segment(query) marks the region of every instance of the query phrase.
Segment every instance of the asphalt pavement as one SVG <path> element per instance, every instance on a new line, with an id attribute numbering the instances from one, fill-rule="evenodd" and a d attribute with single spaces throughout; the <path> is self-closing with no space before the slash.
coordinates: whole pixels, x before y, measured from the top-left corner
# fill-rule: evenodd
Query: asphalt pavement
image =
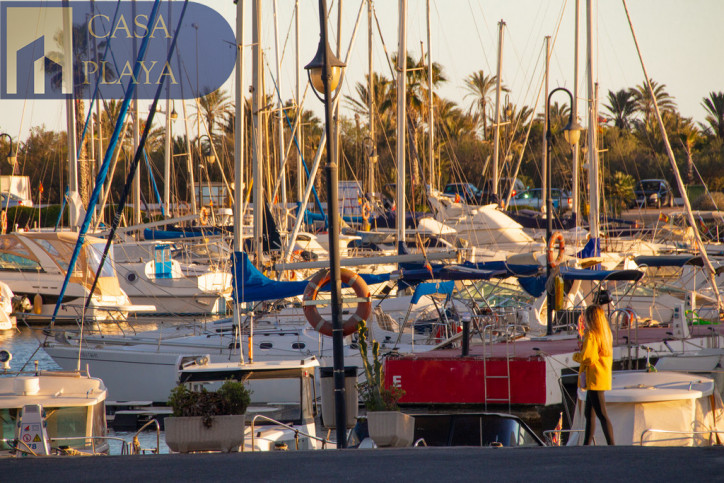
<path id="1" fill-rule="evenodd" d="M 414 482 L 437 481 L 519 481 L 523 482 L 566 481 L 679 481 L 719 481 L 724 479 L 724 448 L 670 448 L 602 447 L 522 448 L 419 448 L 218 454 L 202 454 L 180 455 L 18 458 L 0 460 L 0 478 L 7 482 L 164 481 L 182 482 L 217 481 L 255 481 L 274 482 L 317 481 Z"/>

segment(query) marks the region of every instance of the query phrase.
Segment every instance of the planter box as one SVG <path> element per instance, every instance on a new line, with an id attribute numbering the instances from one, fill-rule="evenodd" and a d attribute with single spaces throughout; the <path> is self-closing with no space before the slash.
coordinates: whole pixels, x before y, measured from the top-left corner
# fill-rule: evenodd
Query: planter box
<path id="1" fill-rule="evenodd" d="M 203 417 L 166 417 L 165 422 L 165 437 L 168 448 L 175 452 L 185 453 L 199 451 L 216 451 L 229 452 L 237 449 L 244 443 L 245 415 L 225 415 L 214 417 L 210 428 L 205 427 L 202 421 Z"/>
<path id="2" fill-rule="evenodd" d="M 371 437 L 378 447 L 402 447 L 409 446 L 413 443 L 414 435 L 414 417 L 398 411 L 376 411 L 367 413 L 368 426 L 368 430 Z"/>

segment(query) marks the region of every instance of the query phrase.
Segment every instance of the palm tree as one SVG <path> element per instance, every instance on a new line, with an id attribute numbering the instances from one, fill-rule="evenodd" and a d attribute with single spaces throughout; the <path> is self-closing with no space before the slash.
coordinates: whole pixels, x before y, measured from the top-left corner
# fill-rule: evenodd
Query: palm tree
<path id="1" fill-rule="evenodd" d="M 636 111 L 642 114 L 645 122 L 650 125 L 654 110 L 654 97 L 661 112 L 676 112 L 676 104 L 673 97 L 665 90 L 666 84 L 659 84 L 652 79 L 649 80 L 653 94 L 653 98 L 646 83 L 639 85 L 632 91 L 635 105 Z"/>
<path id="2" fill-rule="evenodd" d="M 604 106 L 615 120 L 615 126 L 620 129 L 624 129 L 629 130 L 631 119 L 636 110 L 635 95 L 631 89 L 622 89 L 614 93 L 615 92 L 609 90 L 608 95 L 608 100 L 609 104 Z"/>
<path id="3" fill-rule="evenodd" d="M 706 110 L 708 114 L 706 117 L 707 122 L 718 137 L 724 139 L 724 92 L 710 92 L 709 97 L 703 99 L 702 105 Z"/>
<path id="4" fill-rule="evenodd" d="M 487 127 L 487 118 L 488 120 L 487 109 L 488 103 L 491 102 L 490 97 L 496 89 L 497 83 L 497 76 L 487 76 L 482 69 L 469 75 L 465 80 L 464 88 L 468 91 L 465 97 L 473 97 L 470 108 L 470 112 L 475 112 L 479 115 L 482 122 L 482 135 L 484 141 L 486 139 Z M 502 92 L 510 92 L 507 87 L 501 86 Z"/>
<path id="5" fill-rule="evenodd" d="M 201 112 L 195 115 L 202 116 L 208 129 L 209 136 L 213 138 L 213 132 L 214 128 L 217 124 L 221 125 L 225 118 L 232 114 L 232 104 L 227 93 L 220 88 L 200 98 L 199 101 Z"/>

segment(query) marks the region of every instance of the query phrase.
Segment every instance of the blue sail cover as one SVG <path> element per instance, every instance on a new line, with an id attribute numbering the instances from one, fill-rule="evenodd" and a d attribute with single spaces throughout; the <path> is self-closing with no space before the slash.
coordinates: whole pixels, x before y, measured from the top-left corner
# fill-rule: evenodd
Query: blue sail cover
<path id="1" fill-rule="evenodd" d="M 418 284 L 411 300 L 411 304 L 417 304 L 423 296 L 437 293 L 451 295 L 454 289 L 454 281 L 448 281 L 444 282 L 429 282 Z"/>
<path id="2" fill-rule="evenodd" d="M 643 277 L 644 273 L 638 270 L 602 270 L 580 269 L 573 268 L 562 266 L 560 269 L 561 276 L 566 280 L 613 281 L 637 281 Z"/>
<path id="3" fill-rule="evenodd" d="M 598 257 L 601 253 L 600 242 L 600 238 L 590 238 L 582 250 L 576 254 L 577 258 L 587 258 Z"/>
<path id="4" fill-rule="evenodd" d="M 235 252 L 232 256 L 233 275 L 232 286 L 232 298 L 238 302 L 251 302 L 269 300 L 275 300 L 302 295 L 309 281 L 275 281 L 270 279 L 253 266 L 245 252 Z M 377 275 L 369 274 L 359 274 L 368 285 L 390 281 L 390 273 Z M 330 291 L 328 286 L 321 291 Z M 242 297 L 236 297 L 239 292 Z"/>

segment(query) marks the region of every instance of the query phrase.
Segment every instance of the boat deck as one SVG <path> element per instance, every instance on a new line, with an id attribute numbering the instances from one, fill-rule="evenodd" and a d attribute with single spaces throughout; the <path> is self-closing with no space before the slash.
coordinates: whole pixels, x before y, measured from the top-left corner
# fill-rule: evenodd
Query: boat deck
<path id="1" fill-rule="evenodd" d="M 578 364 L 571 358 L 578 349 L 578 341 L 575 335 L 554 335 L 549 337 L 525 339 L 507 343 L 483 344 L 478 336 L 473 336 L 468 357 L 463 357 L 460 349 L 447 349 L 388 357 L 385 365 L 386 384 L 401 387 L 405 392 L 400 403 L 411 404 L 458 404 L 484 405 L 488 404 L 547 405 L 562 403 L 560 377 L 566 369 L 576 372 Z M 696 326 L 691 329 L 691 337 L 684 340 L 673 338 L 671 328 L 639 328 L 637 338 L 633 329 L 630 333 L 631 344 L 627 344 L 628 330 L 621 330 L 614 345 L 614 367 L 626 367 L 628 361 L 645 361 L 648 347 L 651 357 L 675 351 L 690 351 L 719 346 L 722 326 Z"/>

